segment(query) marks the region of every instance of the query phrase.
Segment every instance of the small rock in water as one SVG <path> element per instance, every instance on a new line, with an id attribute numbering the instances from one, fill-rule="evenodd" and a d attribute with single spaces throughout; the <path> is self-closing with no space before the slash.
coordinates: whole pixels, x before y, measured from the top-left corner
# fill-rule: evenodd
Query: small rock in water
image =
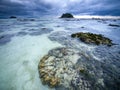
<path id="1" fill-rule="evenodd" d="M 120 25 L 114 24 L 109 24 L 109 26 L 116 27 L 120 27 Z"/>

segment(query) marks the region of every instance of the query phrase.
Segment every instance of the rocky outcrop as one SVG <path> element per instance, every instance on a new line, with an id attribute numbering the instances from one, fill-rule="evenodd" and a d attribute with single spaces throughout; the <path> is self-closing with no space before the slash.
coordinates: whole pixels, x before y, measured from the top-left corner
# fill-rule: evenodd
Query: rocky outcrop
<path id="1" fill-rule="evenodd" d="M 93 44 L 99 45 L 102 44 L 110 46 L 113 45 L 112 40 L 109 39 L 109 38 L 102 36 L 104 35 L 99 34 L 87 33 L 80 32 L 78 33 L 72 34 L 71 37 L 74 38 L 78 38 L 83 42 L 87 43 L 88 44 L 92 43 Z"/>
<path id="2" fill-rule="evenodd" d="M 103 62 L 96 60 L 92 57 L 88 53 L 82 52 L 80 50 L 72 48 L 58 47 L 60 48 L 56 48 L 49 51 L 48 54 L 43 57 L 40 61 L 38 67 L 40 78 L 43 84 L 45 84 L 51 87 L 53 87 L 57 90 L 111 90 L 116 89 L 114 90 L 119 90 L 119 68 L 117 71 L 117 68 L 110 64 L 105 62 Z M 108 63 L 110 59 L 109 60 L 107 59 Z M 105 57 L 104 54 L 103 57 Z"/>
<path id="3" fill-rule="evenodd" d="M 61 85 L 62 85 L 67 88 L 74 88 L 74 87 L 70 85 L 76 85 L 76 78 L 77 80 L 76 75 L 79 76 L 79 72 L 80 73 L 84 74 L 85 70 L 85 68 L 81 66 L 79 68 L 75 68 L 75 66 L 74 66 L 77 62 L 77 60 L 81 57 L 80 53 L 76 50 L 76 51 L 72 49 L 64 48 L 55 48 L 57 49 L 50 50 L 48 54 L 49 55 L 46 55 L 41 59 L 39 64 L 38 67 L 39 72 L 41 80 L 43 84 L 46 84 L 51 87 L 55 87 Z M 78 78 L 82 81 L 80 83 L 84 83 L 89 84 L 88 86 L 90 86 L 90 85 L 89 82 L 85 80 L 80 79 L 84 77 L 81 76 Z M 82 86 L 82 84 L 80 86 L 81 87 L 84 89 L 85 88 L 89 88 L 86 86 Z M 90 89 L 85 89 L 88 90 Z M 77 85 L 79 86 L 78 84 Z"/>
<path id="4" fill-rule="evenodd" d="M 63 15 L 59 18 L 74 18 L 72 14 L 68 13 L 64 13 L 66 14 L 61 14 Z"/>

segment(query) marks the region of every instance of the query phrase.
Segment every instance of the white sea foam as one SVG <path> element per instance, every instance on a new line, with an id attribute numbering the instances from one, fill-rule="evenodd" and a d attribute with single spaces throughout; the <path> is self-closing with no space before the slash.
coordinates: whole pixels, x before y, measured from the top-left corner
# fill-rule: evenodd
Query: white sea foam
<path id="1" fill-rule="evenodd" d="M 34 36 L 14 37 L 11 42 L 1 47 L 0 48 L 0 69 L 0 90 L 48 90 L 49 88 L 45 86 L 43 86 L 39 78 L 38 69 L 38 65 L 40 58 L 41 58 L 51 49 L 55 47 L 61 46 L 61 45 L 55 42 L 50 41 L 47 37 L 47 35 L 43 35 L 41 36 Z"/>

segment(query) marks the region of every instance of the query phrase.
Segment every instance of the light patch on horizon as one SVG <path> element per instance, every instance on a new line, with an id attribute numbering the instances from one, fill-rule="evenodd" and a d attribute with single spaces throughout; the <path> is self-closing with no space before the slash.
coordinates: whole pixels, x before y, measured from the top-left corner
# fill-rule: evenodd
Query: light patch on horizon
<path id="1" fill-rule="evenodd" d="M 75 15 L 74 17 L 76 18 L 89 19 L 95 18 L 106 19 L 120 19 L 120 16 L 104 16 L 92 15 Z"/>

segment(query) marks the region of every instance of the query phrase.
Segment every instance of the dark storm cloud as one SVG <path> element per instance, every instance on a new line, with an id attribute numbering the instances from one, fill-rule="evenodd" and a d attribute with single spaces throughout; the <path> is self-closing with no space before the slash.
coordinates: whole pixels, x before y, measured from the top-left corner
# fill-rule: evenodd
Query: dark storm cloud
<path id="1" fill-rule="evenodd" d="M 34 0 L 29 1 L 31 0 L 26 1 L 28 0 L 24 1 L 14 0 L 0 0 L 0 17 L 8 17 L 12 15 L 21 16 L 33 16 L 38 14 L 39 15 L 49 14 L 49 10 L 51 9 L 51 5 L 40 1 Z"/>
<path id="2" fill-rule="evenodd" d="M 74 14 L 83 15 L 83 14 L 94 15 L 115 15 L 120 16 L 120 0 L 0 0 L 0 15 L 1 17 L 4 16 L 16 15 L 21 16 L 34 16 L 51 15 L 56 15 L 66 12 L 70 12 Z"/>
<path id="3" fill-rule="evenodd" d="M 27 13 L 25 11 L 24 13 L 25 6 L 18 3 L 11 2 L 7 0 L 0 0 L 0 15 L 3 16 L 1 15 L 5 16 L 10 15 L 15 15 L 13 14 L 18 15 L 23 15 Z"/>
<path id="4" fill-rule="evenodd" d="M 92 1 L 94 0 L 91 0 L 87 1 L 89 0 L 84 0 L 84 1 L 76 3 L 77 4 L 71 5 L 70 5 L 68 10 L 69 10 L 74 13 L 78 14 L 82 14 L 97 15 L 120 15 L 120 10 L 119 5 L 120 7 L 120 1 L 118 0 L 113 0 L 115 1 L 111 0 L 103 0 L 105 1 L 101 0 L 96 0 Z"/>

